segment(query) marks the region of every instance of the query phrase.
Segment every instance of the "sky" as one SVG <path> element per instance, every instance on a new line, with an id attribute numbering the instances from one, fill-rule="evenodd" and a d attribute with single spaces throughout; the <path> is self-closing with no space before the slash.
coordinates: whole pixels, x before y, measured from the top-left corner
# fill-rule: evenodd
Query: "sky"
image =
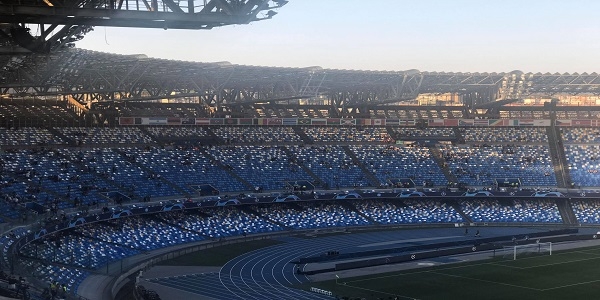
<path id="1" fill-rule="evenodd" d="M 319 66 L 324 68 L 341 69 L 402 71 L 412 69 L 443 72 L 507 72 L 511 71 L 565 73 L 600 72 L 600 1 L 594 0 L 343 0 L 289 0 L 288 4 L 277 10 L 278 14 L 271 19 L 244 25 L 235 25 L 206 30 L 176 30 L 98 27 L 75 45 L 79 48 L 122 54 L 143 54 L 157 58 L 204 62 L 228 61 L 234 64 L 289 67 Z"/>

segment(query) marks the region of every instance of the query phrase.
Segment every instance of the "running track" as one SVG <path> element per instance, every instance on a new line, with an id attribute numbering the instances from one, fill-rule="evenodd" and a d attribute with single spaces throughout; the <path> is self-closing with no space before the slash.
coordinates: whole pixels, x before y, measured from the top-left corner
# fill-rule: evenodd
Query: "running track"
<path id="1" fill-rule="evenodd" d="M 288 237 L 279 239 L 284 243 L 246 253 L 228 262 L 220 269 L 219 273 L 201 274 L 163 278 L 149 279 L 148 281 L 216 299 L 272 300 L 287 299 L 293 300 L 302 299 L 333 299 L 330 297 L 289 287 L 297 284 L 309 282 L 308 276 L 295 274 L 294 265 L 288 263 L 300 257 L 315 256 L 333 250 L 337 250 L 343 253 L 377 249 L 462 240 L 473 237 L 464 237 L 464 229 L 446 228 L 436 229 L 408 230 L 346 234 L 325 237 L 307 238 L 300 238 Z M 536 232 L 544 229 L 518 228 L 490 228 L 481 228 L 481 234 L 486 237 Z"/>

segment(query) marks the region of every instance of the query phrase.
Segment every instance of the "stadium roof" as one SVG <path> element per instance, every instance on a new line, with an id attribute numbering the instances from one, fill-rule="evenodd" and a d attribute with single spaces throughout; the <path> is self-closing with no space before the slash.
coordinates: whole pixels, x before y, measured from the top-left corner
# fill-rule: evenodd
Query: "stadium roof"
<path id="1" fill-rule="evenodd" d="M 549 95 L 560 93 L 600 93 L 600 77 L 596 74 L 558 74 L 524 73 L 520 71 L 505 73 L 474 73 L 424 72 L 417 70 L 395 71 L 374 71 L 327 69 L 315 66 L 302 68 L 254 66 L 232 64 L 228 62 L 205 63 L 148 58 L 144 55 L 121 55 L 77 49 L 67 49 L 48 55 L 36 54 L 0 57 L 2 68 L 0 72 L 0 91 L 2 95 L 19 96 L 25 95 L 34 96 L 70 94 L 77 98 L 87 94 L 86 99 L 100 100 L 138 100 L 168 98 L 187 96 L 199 96 L 229 103 L 250 103 L 322 96 L 330 98 L 344 98 L 347 103 L 360 104 L 380 104 L 413 99 L 421 93 L 453 93 L 479 95 L 489 98 L 483 103 L 501 99 L 514 99 L 537 93 Z"/>

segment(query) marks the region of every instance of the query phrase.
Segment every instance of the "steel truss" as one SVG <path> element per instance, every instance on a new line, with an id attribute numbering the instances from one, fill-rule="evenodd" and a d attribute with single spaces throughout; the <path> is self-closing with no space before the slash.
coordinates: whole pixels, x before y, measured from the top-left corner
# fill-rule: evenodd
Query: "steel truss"
<path id="1" fill-rule="evenodd" d="M 81 39 L 96 26 L 132 27 L 174 29 L 208 29 L 235 24 L 245 24 L 271 18 L 277 14 L 276 10 L 289 2 L 284 0 L 189 0 L 183 1 L 165 0 L 19 0 L 0 0 L 0 18 L 3 24 L 0 28 L 0 43 L 2 52 L 12 54 L 27 52 L 48 53 L 67 47 L 73 47 L 75 42 Z"/>
<path id="2" fill-rule="evenodd" d="M 279 103 L 298 104 L 300 99 L 310 104 L 330 105 L 334 111 L 354 114 L 375 107 L 383 107 L 415 99 L 420 93 L 455 93 L 460 95 L 466 107 L 476 107 L 502 99 L 516 99 L 536 93 L 554 94 L 559 93 L 600 93 L 600 77 L 596 74 L 537 74 L 516 72 L 506 73 L 441 73 L 412 70 L 395 72 L 324 69 L 318 67 L 296 68 L 284 68 L 235 65 L 228 62 L 202 63 L 152 59 L 142 55 L 119 55 L 76 49 L 66 49 L 49 54 L 40 54 L 0 56 L 0 95 L 5 98 L 45 97 L 72 98 L 82 104 L 97 102 L 153 101 L 171 99 L 175 102 L 197 103 L 218 110 L 225 107 L 231 111 L 238 107 Z"/>

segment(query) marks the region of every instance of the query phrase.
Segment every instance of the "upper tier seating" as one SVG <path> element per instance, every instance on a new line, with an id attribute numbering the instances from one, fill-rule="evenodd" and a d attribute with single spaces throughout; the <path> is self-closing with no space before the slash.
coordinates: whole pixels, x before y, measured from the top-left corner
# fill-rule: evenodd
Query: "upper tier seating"
<path id="1" fill-rule="evenodd" d="M 227 166 L 231 167 L 232 171 L 239 175 L 255 187 L 261 187 L 267 190 L 278 190 L 287 188 L 286 182 L 300 180 L 309 180 L 312 178 L 301 168 L 292 162 L 285 152 L 280 147 L 254 146 L 245 146 L 237 145 L 229 147 L 212 147 L 207 151 L 216 159 Z"/>
<path id="2" fill-rule="evenodd" d="M 495 178 L 520 178 L 523 185 L 528 186 L 556 186 L 556 180 L 548 146 L 524 145 L 505 146 L 501 145 L 492 145 L 488 147 L 468 147 L 448 146 L 442 147 L 442 152 L 452 172 L 456 175 L 460 182 L 464 182 L 470 185 L 492 185 Z"/>
<path id="3" fill-rule="evenodd" d="M 257 143 L 290 142 L 302 142 L 302 138 L 295 133 L 292 127 L 219 127 L 211 129 L 214 133 L 228 143 Z"/>
<path id="4" fill-rule="evenodd" d="M 310 147 L 300 147 L 294 148 L 295 154 L 299 161 L 307 167 L 320 178 L 321 182 L 332 188 L 343 187 L 368 186 L 369 185 L 361 169 L 353 162 L 351 157 L 347 155 L 341 146 L 312 146 Z"/>
<path id="5" fill-rule="evenodd" d="M 600 147 L 596 145 L 564 145 L 566 158 L 569 165 L 569 171 L 572 182 L 579 186 L 600 186 Z"/>
<path id="6" fill-rule="evenodd" d="M 0 126 L 5 126 L 10 128 L 21 127 L 40 127 L 63 126 L 73 126 L 81 124 L 83 120 L 71 109 L 66 106 L 64 102 L 48 100 L 30 101 L 24 100 L 6 101 L 0 98 Z"/>
<path id="7" fill-rule="evenodd" d="M 139 128 L 135 127 L 102 128 L 84 127 L 73 127 L 71 128 L 59 127 L 54 129 L 56 129 L 66 136 L 75 141 L 79 141 L 83 144 L 93 145 L 94 144 L 133 144 L 131 143 L 148 144 L 153 143 L 151 137 L 143 133 Z"/>
<path id="8" fill-rule="evenodd" d="M 213 161 L 205 156 L 203 152 L 196 148 L 176 149 L 170 149 L 153 148 L 149 149 L 128 149 L 127 153 L 135 155 L 138 161 L 148 168 L 192 194 L 196 192 L 189 185 L 196 185 L 209 184 L 221 192 L 226 192 L 241 191 L 246 189 L 243 184 L 229 174 Z"/>
<path id="9" fill-rule="evenodd" d="M 407 128 L 401 127 L 403 128 L 395 128 L 392 130 L 397 134 L 399 139 L 401 139 L 404 137 L 453 137 L 455 136 L 453 128 L 431 128 L 421 129 L 411 128 Z"/>
<path id="10" fill-rule="evenodd" d="M 547 142 L 547 137 L 545 128 L 542 127 L 538 128 L 462 128 L 460 129 L 466 142 L 491 143 L 506 142 L 510 143 L 515 142 Z"/>
<path id="11" fill-rule="evenodd" d="M 17 181 L 12 185 L 1 190 L 6 193 L 12 192 L 25 199 L 47 206 L 52 199 L 59 199 L 59 208 L 73 207 L 71 202 L 78 198 L 79 203 L 104 203 L 106 199 L 98 195 L 96 191 L 103 188 L 108 188 L 108 184 L 100 180 L 88 172 L 82 171 L 83 167 L 78 165 L 74 162 L 78 154 L 74 151 L 67 149 L 46 150 L 48 151 L 25 150 L 8 153 L 3 156 L 5 161 L 4 169 L 14 175 Z"/>
<path id="12" fill-rule="evenodd" d="M 368 170 L 378 178 L 381 183 L 387 183 L 389 179 L 398 178 L 412 178 L 416 185 L 422 186 L 425 181 L 430 180 L 436 185 L 443 185 L 447 183 L 446 178 L 433 158 L 429 149 L 425 147 L 413 147 L 396 145 L 392 146 L 380 145 L 353 145 L 349 147 L 354 151 L 361 162 L 366 166 Z"/>
<path id="13" fill-rule="evenodd" d="M 4 128 L 0 128 L 0 146 L 30 145 L 45 145 L 49 144 L 51 145 L 62 144 L 66 143 L 60 137 L 55 136 L 46 129 L 30 127 L 24 127 L 22 128 L 12 129 Z"/>
<path id="14" fill-rule="evenodd" d="M 118 182 L 126 186 L 127 189 L 133 191 L 136 196 L 141 198 L 149 195 L 155 197 L 180 195 L 180 193 L 172 187 L 164 182 L 154 173 L 147 169 L 148 162 L 144 160 L 140 153 L 141 149 L 133 148 L 123 148 L 118 150 L 121 154 L 110 149 L 102 148 L 92 150 L 95 152 L 93 161 L 88 162 L 99 171 L 109 175 L 109 180 Z"/>
<path id="15" fill-rule="evenodd" d="M 172 137 L 178 138 L 195 137 L 204 136 L 208 136 L 208 132 L 202 127 L 190 126 L 183 126 L 167 127 L 163 126 L 157 127 L 153 126 L 147 128 L 148 132 L 153 135 L 159 138 L 167 137 L 174 138 Z"/>
<path id="16" fill-rule="evenodd" d="M 357 127 L 303 127 L 304 132 L 315 142 L 390 142 L 391 138 L 387 132 L 386 128 L 380 127 L 365 127 L 361 128 Z"/>
<path id="17" fill-rule="evenodd" d="M 593 128 L 560 128 L 563 139 L 566 143 L 580 144 L 595 143 L 600 143 L 600 130 Z"/>

